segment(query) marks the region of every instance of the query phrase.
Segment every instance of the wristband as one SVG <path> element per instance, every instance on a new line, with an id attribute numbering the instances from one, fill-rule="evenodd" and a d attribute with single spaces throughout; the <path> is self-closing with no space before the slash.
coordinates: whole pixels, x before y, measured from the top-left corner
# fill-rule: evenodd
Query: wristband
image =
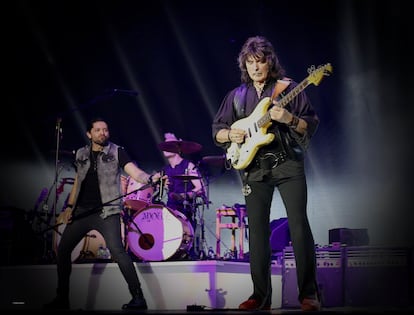
<path id="1" fill-rule="evenodd" d="M 228 141 L 231 142 L 232 142 L 231 137 L 230 139 L 230 134 L 231 130 L 229 130 L 228 133 Z"/>
<path id="2" fill-rule="evenodd" d="M 299 123 L 299 119 L 298 117 L 293 115 L 292 118 L 291 122 L 288 124 L 289 128 L 296 129 Z"/>

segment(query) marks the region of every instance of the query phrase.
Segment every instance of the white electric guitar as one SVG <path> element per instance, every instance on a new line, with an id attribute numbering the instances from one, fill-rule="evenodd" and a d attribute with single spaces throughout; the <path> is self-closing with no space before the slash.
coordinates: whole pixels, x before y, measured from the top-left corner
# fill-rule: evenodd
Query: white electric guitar
<path id="1" fill-rule="evenodd" d="M 281 92 L 276 90 L 281 84 L 276 84 L 275 90 L 271 97 L 266 97 L 261 100 L 250 115 L 235 122 L 231 126 L 232 129 L 241 129 L 246 131 L 245 141 L 241 144 L 232 142 L 226 153 L 226 157 L 234 169 L 245 169 L 251 162 L 260 148 L 274 141 L 275 135 L 271 133 L 267 134 L 267 130 L 270 126 L 272 122 L 268 109 L 275 99 Z M 308 71 L 309 75 L 293 89 L 274 105 L 284 107 L 294 98 L 310 84 L 319 85 L 323 77 L 332 74 L 332 67 L 330 63 L 316 67 L 312 66 Z"/>

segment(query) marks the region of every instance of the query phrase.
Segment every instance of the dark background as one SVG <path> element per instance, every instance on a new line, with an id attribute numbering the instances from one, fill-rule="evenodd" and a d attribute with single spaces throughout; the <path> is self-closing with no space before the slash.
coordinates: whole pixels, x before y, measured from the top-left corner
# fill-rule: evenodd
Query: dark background
<path id="1" fill-rule="evenodd" d="M 352 174 L 355 180 L 382 185 L 377 196 L 387 212 L 391 212 L 409 226 L 412 164 L 411 156 L 412 132 L 411 128 L 412 104 L 407 95 L 411 90 L 412 48 L 412 17 L 406 1 L 392 1 L 385 6 L 376 1 L 333 1 L 327 0 L 305 1 L 166 1 L 154 0 L 149 2 L 135 1 L 15 1 L 2 8 L 4 20 L 2 42 L 3 57 L 2 116 L 1 120 L 3 183 L 17 174 L 7 172 L 7 165 L 20 160 L 44 163 L 54 162 L 57 148 L 61 158 L 86 143 L 86 122 L 93 116 L 102 116 L 108 120 L 112 141 L 124 146 L 147 172 L 160 168 L 164 161 L 157 145 L 162 142 L 164 132 L 173 132 L 180 138 L 202 144 L 202 150 L 189 157 L 196 161 L 205 156 L 223 154 L 211 139 L 211 122 L 225 94 L 241 82 L 236 59 L 241 46 L 249 36 L 264 35 L 273 43 L 288 76 L 299 82 L 304 79 L 310 66 L 331 63 L 334 70 L 332 75 L 323 79 L 319 87 L 309 86 L 306 90 L 322 121 L 310 149 L 313 167 L 308 170 L 310 178 L 317 176 L 341 179 Z M 114 89 L 132 90 L 138 93 L 137 97 L 121 93 L 113 93 Z M 5 204 L 7 190 L 3 190 L 1 204 Z M 57 130 L 61 130 L 61 137 L 57 137 Z"/>
<path id="2" fill-rule="evenodd" d="M 390 13 L 384 8 L 376 8 L 372 2 L 310 1 L 299 3 L 268 1 L 164 1 L 154 0 L 143 4 L 137 1 L 16 1 L 14 7 L 4 12 L 8 18 L 5 50 L 11 54 L 4 61 L 9 72 L 6 80 L 9 87 L 5 90 L 7 114 L 3 116 L 4 126 L 13 121 L 12 132 L 4 139 L 18 157 L 48 152 L 56 148 L 55 127 L 57 118 L 62 118 L 62 149 L 73 150 L 84 144 L 85 122 L 93 115 L 102 115 L 109 120 L 113 140 L 125 146 L 140 161 L 156 160 L 162 162 L 160 153 L 156 145 L 163 140 L 163 132 L 171 131 L 184 140 L 196 141 L 203 145 L 202 155 L 221 153 L 213 144 L 211 138 L 211 124 L 212 118 L 226 92 L 239 84 L 239 72 L 236 61 L 238 52 L 247 37 L 260 34 L 268 37 L 273 43 L 290 77 L 300 81 L 306 77 L 308 66 L 332 62 L 335 75 L 322 82 L 320 88 L 309 88 L 309 92 L 322 120 L 320 134 L 335 126 L 335 137 L 340 139 L 342 130 L 340 85 L 343 81 L 348 62 L 359 62 L 362 72 L 376 67 L 387 76 L 398 69 L 387 69 L 388 57 L 382 59 L 381 54 L 386 54 L 381 43 L 389 30 L 381 25 L 387 20 L 381 14 Z M 352 21 L 352 27 L 358 30 L 355 34 L 356 56 L 342 56 L 348 49 L 344 31 L 346 14 Z M 119 93 L 111 94 L 114 88 L 138 91 L 139 97 L 127 96 Z M 378 61 L 368 52 L 381 44 L 381 50 L 376 50 Z M 400 8 L 395 14 L 403 14 Z"/>

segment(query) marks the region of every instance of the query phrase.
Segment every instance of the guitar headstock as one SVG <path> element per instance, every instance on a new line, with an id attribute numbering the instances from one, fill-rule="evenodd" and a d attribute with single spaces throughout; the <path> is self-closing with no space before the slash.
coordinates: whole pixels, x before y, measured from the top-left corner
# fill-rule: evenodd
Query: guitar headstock
<path id="1" fill-rule="evenodd" d="M 308 70 L 309 75 L 307 79 L 309 83 L 311 83 L 315 85 L 315 86 L 319 85 L 320 82 L 324 76 L 329 76 L 332 72 L 332 66 L 330 63 L 326 63 L 328 64 L 318 66 L 316 69 L 315 66 L 311 66 Z"/>

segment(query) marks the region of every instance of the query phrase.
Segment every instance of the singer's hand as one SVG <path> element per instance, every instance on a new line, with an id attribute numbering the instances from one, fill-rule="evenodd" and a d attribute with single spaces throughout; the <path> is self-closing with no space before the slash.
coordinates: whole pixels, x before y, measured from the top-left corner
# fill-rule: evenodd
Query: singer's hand
<path id="1" fill-rule="evenodd" d="M 164 181 L 164 185 L 168 185 L 169 184 L 169 180 L 167 175 L 161 175 L 161 173 L 159 172 L 152 175 L 152 183 L 157 183 L 162 179 Z"/>

